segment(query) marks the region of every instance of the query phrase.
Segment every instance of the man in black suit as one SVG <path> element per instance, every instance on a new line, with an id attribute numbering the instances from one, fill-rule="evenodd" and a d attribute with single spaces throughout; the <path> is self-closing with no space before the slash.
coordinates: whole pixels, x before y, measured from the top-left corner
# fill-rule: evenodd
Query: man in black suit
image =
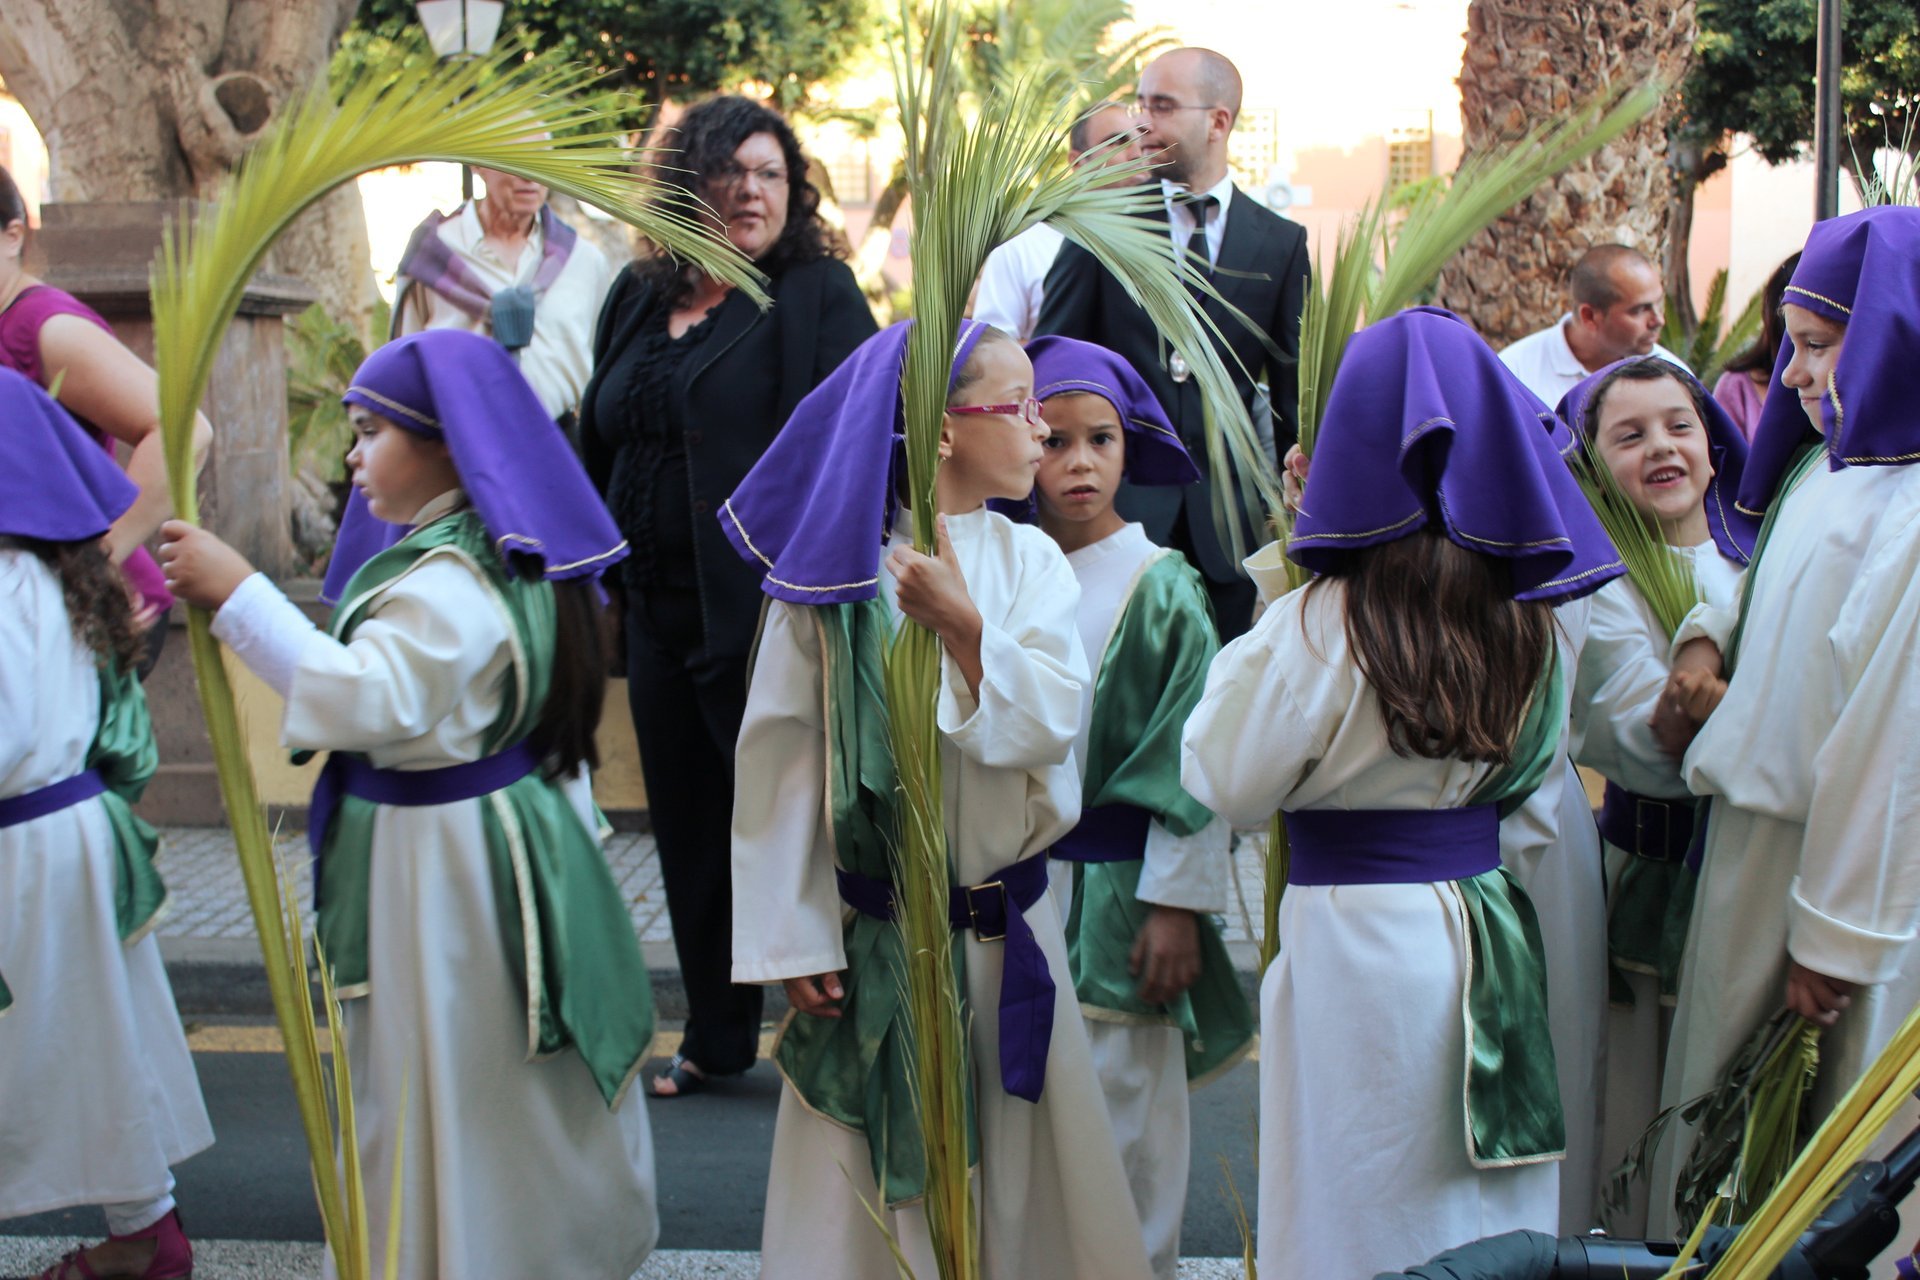
<path id="1" fill-rule="evenodd" d="M 1155 58 L 1142 72 L 1136 106 L 1143 126 L 1140 147 L 1157 161 L 1165 199 L 1156 216 L 1169 223 L 1169 253 L 1191 249 L 1211 263 L 1214 288 L 1258 326 L 1285 358 L 1275 358 L 1263 341 L 1212 300 L 1205 307 L 1227 339 L 1223 359 L 1257 428 L 1266 422 L 1265 398 L 1257 405 L 1257 382 L 1270 388 L 1275 459 L 1296 437 L 1298 333 L 1309 266 L 1304 228 L 1267 210 L 1232 184 L 1227 165 L 1228 141 L 1241 104 L 1241 78 L 1230 61 L 1209 49 L 1181 48 Z M 1086 249 L 1070 242 L 1063 246 L 1047 278 L 1037 334 L 1059 333 L 1103 345 L 1125 357 L 1149 383 L 1202 469 L 1207 465 L 1199 386 L 1141 309 Z M 1254 591 L 1217 532 L 1212 513 L 1212 481 L 1205 479 L 1184 489 L 1123 488 L 1117 503 L 1124 516 L 1141 522 L 1153 541 L 1181 550 L 1204 573 L 1223 640 L 1245 632 L 1250 622 Z M 1261 513 L 1241 510 L 1249 548 L 1261 542 Z"/>

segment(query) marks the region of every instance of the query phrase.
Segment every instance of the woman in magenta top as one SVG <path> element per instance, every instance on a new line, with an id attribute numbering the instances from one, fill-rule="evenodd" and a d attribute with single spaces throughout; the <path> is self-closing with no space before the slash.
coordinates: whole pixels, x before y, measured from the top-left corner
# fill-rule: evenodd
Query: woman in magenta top
<path id="1" fill-rule="evenodd" d="M 103 319 L 73 296 L 39 281 L 24 270 L 23 258 L 28 232 L 24 199 L 9 173 L 0 166 L 0 365 L 17 370 L 51 392 L 57 379 L 57 398 L 110 452 L 116 440 L 132 448 L 125 470 L 141 491 L 137 501 L 110 527 L 104 539 L 113 562 L 120 567 L 137 602 L 137 621 L 144 629 L 162 619 L 172 602 L 157 566 L 143 546 L 171 514 L 157 408 L 157 377 L 151 368 L 118 340 Z M 204 415 L 196 418 L 195 459 L 203 459 L 212 434 Z"/>

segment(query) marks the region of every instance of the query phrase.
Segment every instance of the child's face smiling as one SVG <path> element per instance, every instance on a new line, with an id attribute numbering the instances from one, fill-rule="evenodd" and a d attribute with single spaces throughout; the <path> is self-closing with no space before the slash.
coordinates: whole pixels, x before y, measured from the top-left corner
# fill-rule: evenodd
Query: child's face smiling
<path id="1" fill-rule="evenodd" d="M 943 423 L 940 446 L 942 462 L 939 473 L 942 511 L 955 514 L 974 510 L 990 498 L 1023 499 L 1031 495 L 1047 429 L 1043 422 L 1030 422 L 1018 414 L 947 415 Z M 1032 363 L 1013 341 L 983 341 L 971 358 L 979 375 L 962 393 L 966 405 L 1021 404 L 1033 396 Z"/>
<path id="2" fill-rule="evenodd" d="M 1126 464 L 1124 433 L 1117 409 L 1103 397 L 1091 394 L 1067 394 L 1050 397 L 1041 409 L 1048 432 L 1037 479 L 1040 524 L 1068 551 L 1090 544 L 1113 533 L 1125 523 L 1112 506 Z"/>
<path id="3" fill-rule="evenodd" d="M 346 459 L 353 487 L 360 490 L 372 515 L 388 523 L 409 524 L 426 504 L 447 491 L 459 487 L 459 479 L 444 441 L 431 439 L 401 428 L 386 418 L 355 405 L 348 408 L 355 442 Z"/>
<path id="4" fill-rule="evenodd" d="M 1707 485 L 1713 476 L 1707 433 L 1689 391 L 1673 377 L 1644 380 L 1620 379 L 1607 388 L 1594 435 L 1599 453 L 1626 495 L 1643 516 L 1654 522 L 1665 538 L 1674 545 L 1697 545 L 1710 535 L 1703 504 Z"/>

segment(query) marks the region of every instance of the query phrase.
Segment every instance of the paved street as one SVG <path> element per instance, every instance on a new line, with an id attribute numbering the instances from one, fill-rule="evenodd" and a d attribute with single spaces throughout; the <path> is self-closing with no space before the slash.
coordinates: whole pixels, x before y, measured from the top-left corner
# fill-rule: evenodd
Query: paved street
<path id="1" fill-rule="evenodd" d="M 262 1002 L 265 984 L 248 973 L 257 963 L 252 930 L 228 835 L 221 829 L 169 829 L 160 865 L 174 896 L 160 930 L 218 1139 L 214 1147 L 180 1167 L 178 1198 L 199 1250 L 198 1280 L 299 1280 L 319 1274 L 320 1225 L 276 1029 Z M 722 1082 L 704 1096 L 648 1105 L 660 1166 L 661 1247 L 639 1278 L 755 1276 L 761 1205 L 780 1081 L 765 1061 L 741 1079 Z M 1195 1142 L 1185 1232 L 1182 1280 L 1239 1276 L 1239 1235 L 1225 1189 L 1223 1158 L 1251 1212 L 1254 1194 L 1255 1067 L 1245 1064 L 1194 1097 Z M 647 835 L 619 834 L 609 842 L 609 858 L 642 939 L 666 1016 L 676 1014 L 677 979 L 653 842 Z M 35 1274 L 79 1237 L 97 1235 L 97 1212 L 78 1210 L 0 1223 L 0 1277 Z M 1236 854 L 1238 890 L 1225 928 L 1237 957 L 1251 961 L 1250 923 L 1259 917 L 1258 849 L 1244 843 Z M 306 898 L 305 843 L 291 836 L 282 842 L 283 853 Z M 678 1045 L 678 1023 L 665 1017 L 653 1051 L 664 1059 Z"/>

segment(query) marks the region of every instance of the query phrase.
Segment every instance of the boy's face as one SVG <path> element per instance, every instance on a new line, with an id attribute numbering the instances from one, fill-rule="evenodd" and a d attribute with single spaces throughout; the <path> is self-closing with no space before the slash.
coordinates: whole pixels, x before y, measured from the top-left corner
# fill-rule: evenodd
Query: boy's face
<path id="1" fill-rule="evenodd" d="M 388 523 L 409 524 L 426 503 L 460 485 L 446 442 L 415 434 L 358 405 L 348 407 L 355 442 L 346 459 L 353 487 L 360 490 L 372 515 Z"/>
<path id="2" fill-rule="evenodd" d="M 942 482 L 954 498 L 953 512 L 966 511 L 991 498 L 1023 499 L 1031 495 L 1047 429 L 1043 422 L 1029 420 L 1017 413 L 947 415 L 941 432 Z M 983 405 L 1021 405 L 1032 397 L 1033 383 L 1032 367 L 1025 353 L 1012 341 L 983 340 L 972 358 L 979 375 L 965 390 L 961 407 Z"/>
<path id="3" fill-rule="evenodd" d="M 1091 394 L 1068 394 L 1053 396 L 1043 403 L 1042 412 L 1047 431 L 1037 482 L 1038 497 L 1046 514 L 1064 521 L 1080 523 L 1100 522 L 1112 512 L 1114 497 L 1121 482 L 1125 461 L 1124 433 L 1117 409 L 1102 396 Z"/>
<path id="4" fill-rule="evenodd" d="M 1707 433 L 1689 391 L 1673 377 L 1644 380 L 1618 380 L 1608 387 L 1599 411 L 1594 437 L 1601 457 L 1637 510 L 1670 536 L 1683 532 L 1682 526 L 1704 521 L 1704 496 L 1713 474 Z"/>

